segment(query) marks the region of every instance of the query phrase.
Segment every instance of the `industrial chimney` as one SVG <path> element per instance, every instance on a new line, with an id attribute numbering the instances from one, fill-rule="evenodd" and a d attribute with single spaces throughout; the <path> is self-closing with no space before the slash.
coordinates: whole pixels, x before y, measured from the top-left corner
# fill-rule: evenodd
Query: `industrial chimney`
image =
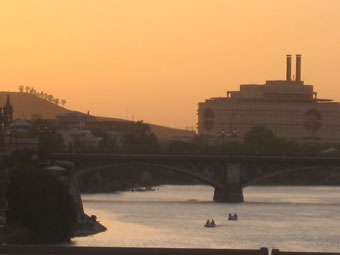
<path id="1" fill-rule="evenodd" d="M 300 82 L 301 80 L 301 56 L 300 54 L 296 54 L 296 81 Z"/>
<path id="2" fill-rule="evenodd" d="M 286 79 L 287 81 L 291 81 L 291 55 L 287 55 L 287 66 L 286 75 Z"/>

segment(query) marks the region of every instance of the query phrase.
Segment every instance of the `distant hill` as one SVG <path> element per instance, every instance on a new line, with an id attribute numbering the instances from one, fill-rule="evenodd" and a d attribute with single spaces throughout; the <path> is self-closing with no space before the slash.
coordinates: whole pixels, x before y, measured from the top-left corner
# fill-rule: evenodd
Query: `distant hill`
<path id="1" fill-rule="evenodd" d="M 37 118 L 50 119 L 55 119 L 57 115 L 63 115 L 72 112 L 72 111 L 61 106 L 50 102 L 37 96 L 28 93 L 18 92 L 0 92 L 0 108 L 4 105 L 6 101 L 7 94 L 9 94 L 11 103 L 14 109 L 14 119 L 25 119 L 29 120 Z M 163 126 L 146 123 L 151 126 L 152 131 L 156 134 L 158 138 L 163 139 L 175 139 L 184 140 L 194 135 L 194 132 L 180 129 L 171 128 Z M 132 121 L 117 118 L 103 117 L 95 116 L 98 121 L 125 121 L 130 122 Z"/>
<path id="2" fill-rule="evenodd" d="M 25 119 L 30 120 L 33 118 L 54 119 L 58 115 L 62 115 L 71 112 L 65 108 L 49 102 L 48 101 L 31 94 L 27 93 L 15 92 L 0 92 L 0 108 L 6 103 L 7 94 L 9 94 L 11 103 L 14 109 L 13 119 Z"/>
<path id="3" fill-rule="evenodd" d="M 156 134 L 158 138 L 165 140 L 186 140 L 195 135 L 195 131 L 172 128 L 149 123 L 145 123 L 150 125 L 152 130 L 152 132 Z M 97 121 L 118 121 L 131 122 L 133 121 L 122 119 L 106 117 L 102 117 L 96 116 Z"/>

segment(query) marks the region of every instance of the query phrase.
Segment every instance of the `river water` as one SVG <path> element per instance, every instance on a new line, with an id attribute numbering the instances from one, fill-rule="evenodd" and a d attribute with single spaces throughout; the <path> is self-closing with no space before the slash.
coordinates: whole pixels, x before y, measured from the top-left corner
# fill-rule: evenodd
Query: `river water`
<path id="1" fill-rule="evenodd" d="M 165 185 L 152 192 L 125 192 L 109 194 L 90 194 L 82 195 L 85 211 L 88 215 L 95 214 L 101 223 L 107 227 L 107 231 L 93 236 L 74 238 L 73 245 L 80 246 L 114 246 L 137 247 L 171 247 L 256 249 L 263 247 L 294 251 L 317 251 L 340 252 L 340 187 L 308 186 L 258 186 L 248 187 L 244 189 L 245 202 L 236 204 L 216 203 L 212 201 L 214 189 L 210 187 L 201 185 L 185 186 Z M 219 227 L 211 228 L 204 228 L 205 220 L 213 218 Z M 236 213 L 240 216 L 238 221 L 227 221 L 228 213 Z"/>

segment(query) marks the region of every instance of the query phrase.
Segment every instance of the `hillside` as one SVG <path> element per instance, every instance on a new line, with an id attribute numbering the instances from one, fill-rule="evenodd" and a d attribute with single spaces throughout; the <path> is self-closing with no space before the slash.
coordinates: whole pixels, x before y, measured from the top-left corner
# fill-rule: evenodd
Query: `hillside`
<path id="1" fill-rule="evenodd" d="M 5 104 L 6 100 L 7 94 L 9 94 L 11 103 L 14 109 L 14 119 L 24 119 L 31 120 L 32 118 L 55 119 L 57 115 L 61 115 L 66 114 L 72 112 L 72 111 L 43 99 L 36 96 L 28 93 L 14 92 L 0 92 L 0 105 L 1 107 Z M 152 131 L 156 134 L 158 138 L 163 139 L 184 139 L 194 135 L 194 132 L 180 129 L 176 129 L 158 125 L 150 124 Z M 96 116 L 97 121 L 130 121 L 126 120 L 117 118 L 103 117 Z"/>
<path id="2" fill-rule="evenodd" d="M 65 108 L 49 102 L 45 100 L 34 95 L 28 93 L 12 92 L 0 92 L 0 104 L 1 108 L 5 103 L 6 101 L 7 94 L 9 94 L 11 103 L 14 109 L 13 119 L 27 119 L 29 120 L 33 118 L 55 119 L 56 116 L 71 112 Z"/>

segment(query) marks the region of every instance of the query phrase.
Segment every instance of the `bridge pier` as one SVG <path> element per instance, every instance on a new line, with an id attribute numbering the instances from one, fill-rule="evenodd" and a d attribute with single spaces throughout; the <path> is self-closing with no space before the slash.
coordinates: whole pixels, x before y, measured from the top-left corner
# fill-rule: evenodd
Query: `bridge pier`
<path id="1" fill-rule="evenodd" d="M 242 202 L 244 201 L 242 187 L 240 186 L 232 186 L 234 187 L 230 187 L 223 189 L 215 188 L 213 200 L 216 202 L 224 202 L 235 203 Z"/>
<path id="2" fill-rule="evenodd" d="M 218 202 L 228 202 L 232 203 L 239 202 L 243 202 L 244 200 L 243 196 L 243 192 L 241 184 L 240 171 L 240 164 L 228 164 L 226 171 L 226 183 L 224 187 L 225 188 L 215 188 L 213 201 Z"/>

